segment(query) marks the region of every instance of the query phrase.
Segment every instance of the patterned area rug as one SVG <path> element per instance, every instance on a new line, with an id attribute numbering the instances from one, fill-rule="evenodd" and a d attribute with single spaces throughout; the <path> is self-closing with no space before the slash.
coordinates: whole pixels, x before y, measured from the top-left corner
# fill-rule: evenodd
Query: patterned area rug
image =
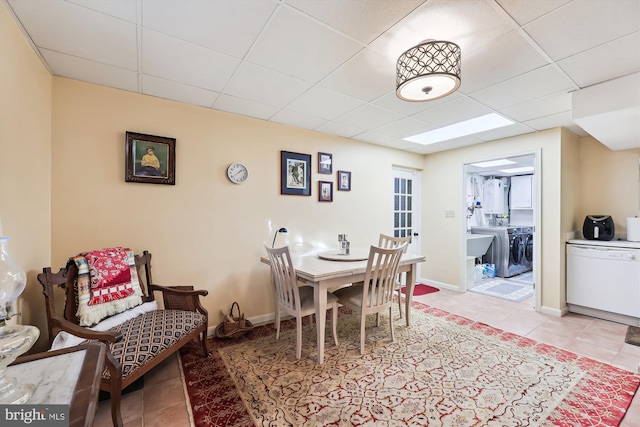
<path id="1" fill-rule="evenodd" d="M 181 357 L 196 426 L 340 426 L 363 425 L 390 426 L 414 425 L 449 426 L 618 426 L 640 384 L 640 377 L 630 372 L 476 322 L 414 302 L 413 325 L 409 328 L 396 321 L 396 343 L 390 343 L 387 317 L 381 318 L 381 327 L 375 327 L 375 316 L 371 316 L 367 326 L 366 355 L 359 355 L 359 317 L 343 309 L 339 317 L 338 333 L 340 345 L 334 347 L 328 333 L 324 365 L 315 365 L 315 332 L 304 322 L 302 359 L 295 360 L 295 330 L 292 322 L 285 323 L 286 330 L 276 342 L 273 326 L 255 328 L 250 334 L 238 340 L 212 339 L 213 353 L 211 359 L 202 359 L 197 346 L 191 345 L 182 350 Z"/>
<path id="2" fill-rule="evenodd" d="M 508 281 L 500 278 L 496 278 L 481 283 L 468 289 L 468 291 L 500 298 L 516 302 L 520 302 L 534 295 L 534 291 L 533 284 L 523 283 L 510 280 Z"/>

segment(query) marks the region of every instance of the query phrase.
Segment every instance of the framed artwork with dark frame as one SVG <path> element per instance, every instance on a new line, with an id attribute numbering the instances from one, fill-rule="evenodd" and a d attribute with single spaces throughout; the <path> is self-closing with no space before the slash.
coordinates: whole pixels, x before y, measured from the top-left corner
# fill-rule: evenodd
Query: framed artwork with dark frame
<path id="1" fill-rule="evenodd" d="M 281 194 L 288 195 L 298 195 L 311 196 L 311 155 L 285 151 L 281 151 Z"/>
<path id="2" fill-rule="evenodd" d="M 332 174 L 332 154 L 328 153 L 318 152 L 318 174 Z"/>
<path id="3" fill-rule="evenodd" d="M 338 190 L 341 191 L 351 191 L 351 172 L 349 171 L 339 171 L 337 172 L 338 176 Z"/>
<path id="4" fill-rule="evenodd" d="M 318 201 L 323 202 L 333 202 L 333 182 L 327 181 L 318 181 L 319 188 Z"/>
<path id="5" fill-rule="evenodd" d="M 172 138 L 136 133 L 127 131 L 125 145 L 125 181 L 130 182 L 175 185 L 175 149 L 176 139 Z"/>

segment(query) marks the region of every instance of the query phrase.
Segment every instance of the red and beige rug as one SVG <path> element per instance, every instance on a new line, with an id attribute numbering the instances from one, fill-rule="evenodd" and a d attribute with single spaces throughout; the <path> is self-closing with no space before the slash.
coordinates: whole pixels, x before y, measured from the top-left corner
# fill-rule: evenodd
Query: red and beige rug
<path id="1" fill-rule="evenodd" d="M 301 360 L 295 360 L 295 332 L 292 322 L 285 322 L 286 330 L 276 342 L 273 326 L 258 327 L 240 340 L 212 340 L 213 353 L 211 359 L 202 359 L 199 346 L 189 346 L 180 352 L 195 426 L 340 426 L 363 425 L 388 426 L 417 425 L 426 426 L 618 426 L 640 385 L 640 376 L 627 371 L 436 309 L 415 302 L 411 328 L 396 321 L 396 343 L 390 341 L 386 316 L 379 327 L 375 327 L 375 316 L 368 316 L 366 355 L 359 355 L 359 316 L 344 310 L 340 312 L 338 328 L 339 346 L 334 346 L 328 334 L 325 350 L 325 365 L 316 365 L 315 331 L 305 321 L 303 335 L 303 351 Z"/>
<path id="2" fill-rule="evenodd" d="M 414 288 L 413 296 L 419 296 L 427 294 L 434 293 L 439 291 L 439 288 L 424 284 L 416 284 Z M 400 291 L 404 294 L 406 294 L 406 287 L 402 287 Z"/>

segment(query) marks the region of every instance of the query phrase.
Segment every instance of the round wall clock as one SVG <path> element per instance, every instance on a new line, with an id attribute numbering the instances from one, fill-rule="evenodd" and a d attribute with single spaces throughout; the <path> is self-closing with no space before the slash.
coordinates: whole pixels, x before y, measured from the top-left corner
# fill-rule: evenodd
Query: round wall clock
<path id="1" fill-rule="evenodd" d="M 247 180 L 248 176 L 248 170 L 246 166 L 241 163 L 236 162 L 229 165 L 227 169 L 227 175 L 230 181 L 236 184 L 242 184 Z"/>

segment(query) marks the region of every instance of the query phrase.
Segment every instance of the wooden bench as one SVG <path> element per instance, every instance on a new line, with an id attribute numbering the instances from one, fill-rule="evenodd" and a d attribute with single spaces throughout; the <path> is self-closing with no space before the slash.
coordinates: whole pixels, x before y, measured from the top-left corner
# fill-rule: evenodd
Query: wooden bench
<path id="1" fill-rule="evenodd" d="M 200 340 L 205 357 L 209 355 L 207 344 L 208 312 L 201 304 L 199 298 L 208 294 L 207 290 L 195 290 L 190 286 L 162 286 L 154 284 L 151 274 L 151 254 L 145 250 L 142 255 L 135 255 L 135 261 L 140 287 L 143 293 L 143 304 L 155 301 L 154 292 L 162 292 L 164 308 L 145 312 L 105 331 L 96 331 L 79 325 L 75 282 L 78 275 L 78 267 L 72 262 L 54 274 L 49 266 L 37 277 L 42 286 L 45 298 L 50 346 L 59 332 L 66 332 L 80 338 L 105 342 L 108 346 L 105 365 L 99 388 L 110 393 L 112 418 L 114 426 L 122 427 L 122 420 L 120 411 L 121 391 L 141 377 L 151 369 L 192 340 Z M 64 289 L 65 302 L 58 305 L 64 313 L 58 314 L 55 296 L 59 287 Z"/>

